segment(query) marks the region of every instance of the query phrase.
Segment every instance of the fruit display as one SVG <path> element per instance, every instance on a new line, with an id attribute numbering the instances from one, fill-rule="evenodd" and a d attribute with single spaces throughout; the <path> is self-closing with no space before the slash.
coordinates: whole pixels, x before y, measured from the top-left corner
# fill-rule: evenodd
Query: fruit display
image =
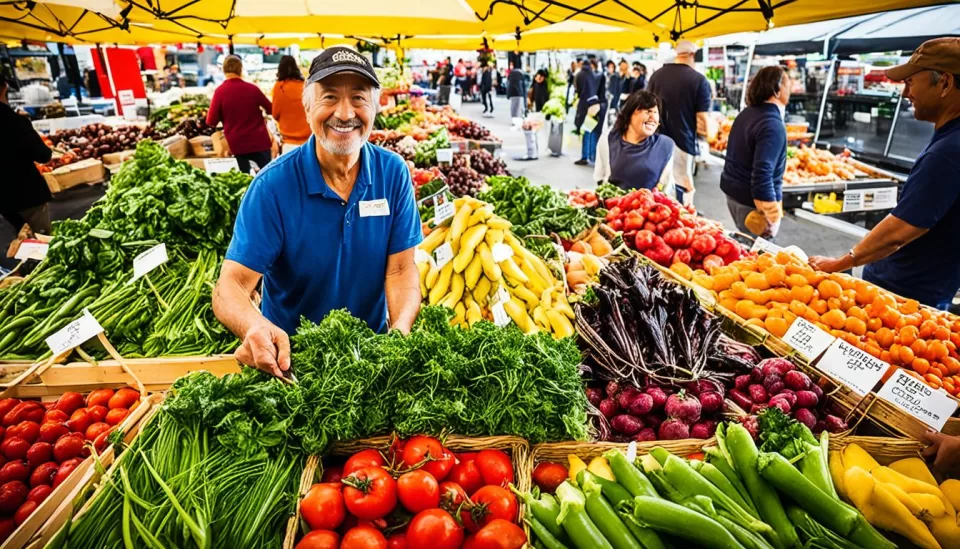
<path id="1" fill-rule="evenodd" d="M 662 266 L 669 266 L 679 263 L 695 268 L 727 265 L 748 254 L 738 242 L 726 236 L 721 225 L 717 222 L 696 215 L 692 208 L 686 208 L 670 197 L 657 190 L 642 189 L 617 197 L 607 199 L 606 223 L 614 230 L 623 232 L 624 243 Z"/>
<path id="2" fill-rule="evenodd" d="M 781 338 L 797 317 L 802 317 L 835 336 L 879 359 L 912 372 L 932 387 L 943 388 L 952 395 L 957 395 L 960 388 L 960 356 L 957 351 L 960 340 L 960 320 L 948 313 L 923 307 L 916 301 L 899 297 L 860 279 L 841 273 L 828 274 L 813 270 L 807 263 L 787 252 L 766 253 L 755 259 L 745 258 L 728 266 L 711 268 L 709 275 L 701 271 L 692 274 L 693 282 L 715 292 L 720 305 L 750 324 L 764 329 Z"/>
<path id="3" fill-rule="evenodd" d="M 804 183 L 854 180 L 856 176 L 855 168 L 843 160 L 849 157 L 849 150 L 839 157 L 824 149 L 816 149 L 803 145 L 799 147 L 788 147 L 786 167 L 783 177 L 783 183 L 787 185 L 806 184 Z"/>
<path id="4" fill-rule="evenodd" d="M 566 261 L 564 265 L 565 276 L 569 290 L 580 293 L 585 290 L 589 282 L 599 282 L 599 272 L 606 263 L 606 258 L 614 251 L 611 243 L 601 232 L 601 224 L 581 235 L 570 245 L 570 249 L 565 253 Z"/>
<path id="5" fill-rule="evenodd" d="M 132 388 L 126 387 L 119 389 L 96 389 L 85 396 L 76 392 L 64 392 L 57 400 L 44 403 L 38 401 L 7 398 L 0 400 L 0 417 L 2 424 L 3 441 L 0 450 L 0 518 L 0 543 L 11 535 L 59 485 L 63 483 L 91 451 L 90 445 L 99 452 L 106 448 L 110 435 L 139 403 L 141 394 Z"/>
<path id="6" fill-rule="evenodd" d="M 572 323 L 574 313 L 567 300 L 562 281 L 558 281 L 541 259 L 526 249 L 510 230 L 510 222 L 494 214 L 492 205 L 465 196 L 454 201 L 456 212 L 449 226 L 442 226 L 433 230 L 418 247 L 425 257 L 418 262 L 422 295 L 429 305 L 442 305 L 456 312 L 451 323 L 467 327 L 484 318 L 500 323 L 512 321 L 527 334 L 546 331 L 558 339 L 574 335 Z M 446 262 L 440 263 L 429 256 L 441 257 L 436 251 L 444 246 L 449 254 Z"/>
<path id="7" fill-rule="evenodd" d="M 54 154 L 50 161 L 44 164 L 35 163 L 39 172 L 42 173 L 48 173 L 60 167 L 68 165 L 78 161 L 80 158 L 73 151 L 60 154 Z"/>
<path id="8" fill-rule="evenodd" d="M 599 200 L 595 191 L 583 189 L 575 189 L 567 192 L 570 206 L 589 208 L 596 208 L 599 204 Z"/>
<path id="9" fill-rule="evenodd" d="M 917 547 L 924 549 L 942 549 L 960 547 L 960 528 L 957 521 L 957 507 L 960 503 L 960 482 L 950 479 L 938 484 L 924 461 L 917 457 L 907 457 L 883 466 L 857 443 L 851 443 L 841 449 L 829 451 L 829 468 L 837 493 L 856 507 L 871 524 L 881 530 L 898 534 Z"/>
<path id="10" fill-rule="evenodd" d="M 325 547 L 359 547 L 435 547 L 445 549 L 458 549 L 462 547 L 496 547 L 506 549 L 521 549 L 528 540 L 519 524 L 519 502 L 512 491 L 515 480 L 515 467 L 509 455 L 498 449 L 484 449 L 475 452 L 453 453 L 437 438 L 417 435 L 406 439 L 395 439 L 385 451 L 370 447 L 352 454 L 340 465 L 325 468 L 320 483 L 314 484 L 300 503 L 300 515 L 309 530 L 296 546 L 300 549 Z M 319 545 L 320 540 L 331 540 L 332 545 Z"/>
<path id="11" fill-rule="evenodd" d="M 487 141 L 496 140 L 488 129 L 474 121 L 457 116 L 450 118 L 446 125 L 447 129 L 452 135 L 467 139 L 482 141 Z"/>
<path id="12" fill-rule="evenodd" d="M 717 152 L 722 152 L 726 151 L 730 133 L 733 124 L 733 120 L 728 118 L 720 113 L 711 113 L 718 125 L 718 130 L 708 141 L 710 149 Z"/>
<path id="13" fill-rule="evenodd" d="M 722 417 L 725 388 L 721 382 L 706 381 L 686 384 L 684 388 L 677 390 L 673 387 L 652 382 L 641 388 L 628 384 L 622 387 L 617 382 L 609 381 L 601 394 L 599 388 L 587 388 L 588 400 L 597 407 L 602 415 L 609 423 L 612 434 L 607 440 L 626 442 L 631 440 L 641 442 L 660 440 L 707 439 L 713 436 Z"/>
<path id="14" fill-rule="evenodd" d="M 464 153 L 454 153 L 452 162 L 440 165 L 440 171 L 444 174 L 448 186 L 452 194 L 457 197 L 468 196 L 474 196 L 482 190 L 485 184 L 485 177 L 472 167 L 472 156 Z"/>
<path id="15" fill-rule="evenodd" d="M 137 126 L 124 126 L 114 127 L 100 123 L 93 123 L 74 130 L 63 130 L 54 134 L 49 137 L 51 143 L 59 148 L 71 151 L 81 159 L 94 158 L 100 158 L 105 154 L 134 149 L 139 141 L 143 139 L 143 131 Z"/>
<path id="16" fill-rule="evenodd" d="M 469 151 L 469 165 L 483 177 L 492 176 L 507 176 L 511 175 L 507 168 L 506 163 L 501 159 L 495 156 L 485 149 L 476 149 Z"/>

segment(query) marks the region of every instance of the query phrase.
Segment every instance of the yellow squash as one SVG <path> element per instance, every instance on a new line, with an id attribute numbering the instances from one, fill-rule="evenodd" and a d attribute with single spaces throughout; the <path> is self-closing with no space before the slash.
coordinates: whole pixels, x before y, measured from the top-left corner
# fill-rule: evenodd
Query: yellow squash
<path id="1" fill-rule="evenodd" d="M 470 263 L 464 271 L 465 281 L 468 288 L 472 290 L 476 287 L 482 273 L 482 264 L 480 255 L 475 253 Z"/>
<path id="2" fill-rule="evenodd" d="M 599 477 L 612 482 L 616 482 L 616 478 L 605 457 L 597 456 L 592 459 L 587 468 L 589 472 Z"/>
<path id="3" fill-rule="evenodd" d="M 936 486 L 937 483 L 926 464 L 923 460 L 917 457 L 912 457 L 896 461 L 889 464 L 890 468 L 910 478 Z"/>

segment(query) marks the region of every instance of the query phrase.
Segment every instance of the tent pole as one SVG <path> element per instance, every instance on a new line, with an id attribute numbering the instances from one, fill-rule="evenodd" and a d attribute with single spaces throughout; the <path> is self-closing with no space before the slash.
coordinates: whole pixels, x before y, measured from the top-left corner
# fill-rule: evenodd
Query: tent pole
<path id="1" fill-rule="evenodd" d="M 888 157 L 892 145 L 892 141 L 899 117 L 903 99 L 902 91 L 898 99 L 897 105 L 896 105 L 891 124 L 891 128 L 888 135 L 883 154 L 884 158 Z"/>
<path id="2" fill-rule="evenodd" d="M 836 66 L 838 59 L 834 56 L 830 61 L 829 71 L 828 73 L 821 100 L 820 111 L 818 117 L 817 126 L 814 137 L 814 145 L 818 144 L 823 119 L 829 91 L 832 86 Z"/>

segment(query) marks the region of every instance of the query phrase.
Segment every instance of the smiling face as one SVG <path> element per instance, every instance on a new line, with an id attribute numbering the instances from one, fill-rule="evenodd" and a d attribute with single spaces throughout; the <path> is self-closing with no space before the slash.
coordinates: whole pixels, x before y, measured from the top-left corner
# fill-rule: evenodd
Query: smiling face
<path id="1" fill-rule="evenodd" d="M 630 122 L 630 129 L 645 138 L 651 136 L 656 133 L 660 123 L 659 107 L 654 106 L 648 109 L 639 109 L 633 112 Z"/>
<path id="2" fill-rule="evenodd" d="M 374 89 L 368 80 L 356 73 L 344 72 L 330 76 L 317 83 L 310 86 L 304 97 L 304 105 L 309 125 L 319 144 L 330 153 L 337 155 L 350 155 L 359 151 L 371 133 L 376 112 L 376 106 Z"/>
<path id="3" fill-rule="evenodd" d="M 904 83 L 903 97 L 909 100 L 913 106 L 915 118 L 922 121 L 935 121 L 939 113 L 939 108 L 945 94 L 946 79 L 948 75 L 942 74 L 936 85 L 933 80 L 933 71 L 923 70 L 907 78 Z"/>

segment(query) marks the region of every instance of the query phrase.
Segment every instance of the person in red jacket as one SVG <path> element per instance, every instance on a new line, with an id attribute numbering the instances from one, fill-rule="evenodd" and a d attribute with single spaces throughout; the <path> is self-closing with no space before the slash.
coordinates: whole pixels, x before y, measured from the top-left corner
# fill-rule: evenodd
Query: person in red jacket
<path id="1" fill-rule="evenodd" d="M 222 122 L 224 135 L 231 151 L 236 158 L 241 172 L 250 173 L 252 161 L 261 170 L 270 162 L 272 141 L 265 124 L 263 112 L 270 114 L 272 110 L 271 103 L 257 86 L 242 79 L 242 60 L 237 55 L 228 55 L 223 62 L 223 72 L 226 79 L 215 91 L 206 119 L 207 125 L 214 126 Z"/>

